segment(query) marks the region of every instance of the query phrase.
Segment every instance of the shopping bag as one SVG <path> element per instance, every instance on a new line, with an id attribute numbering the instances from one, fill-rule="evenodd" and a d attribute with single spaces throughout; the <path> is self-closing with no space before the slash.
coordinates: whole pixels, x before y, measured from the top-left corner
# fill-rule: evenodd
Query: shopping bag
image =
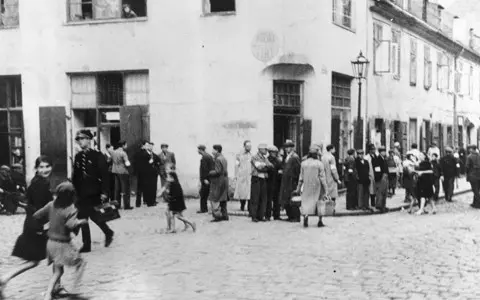
<path id="1" fill-rule="evenodd" d="M 94 207 L 93 213 L 91 217 L 93 221 L 94 220 L 98 222 L 109 222 L 120 218 L 120 215 L 117 207 L 119 205 L 117 201 L 111 201 Z"/>

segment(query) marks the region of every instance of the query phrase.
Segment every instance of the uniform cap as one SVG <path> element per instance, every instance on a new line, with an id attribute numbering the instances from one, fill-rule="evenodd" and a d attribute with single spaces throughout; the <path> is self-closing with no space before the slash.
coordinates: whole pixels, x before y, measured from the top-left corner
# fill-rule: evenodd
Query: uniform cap
<path id="1" fill-rule="evenodd" d="M 200 145 L 198 145 L 197 148 L 199 150 L 205 151 L 206 150 L 206 146 L 202 144 Z"/>
<path id="2" fill-rule="evenodd" d="M 384 146 L 380 146 L 378 149 L 379 153 L 380 152 L 386 151 L 386 148 Z"/>
<path id="3" fill-rule="evenodd" d="M 167 148 L 170 146 L 168 144 L 164 143 L 162 145 L 161 143 L 161 148 Z"/>
<path id="4" fill-rule="evenodd" d="M 267 149 L 268 148 L 267 144 L 263 143 L 262 143 L 258 145 L 258 149 Z"/>
<path id="5" fill-rule="evenodd" d="M 271 146 L 270 146 L 266 149 L 270 152 L 277 152 L 279 151 L 277 147 L 273 145 Z"/>
<path id="6" fill-rule="evenodd" d="M 93 137 L 92 131 L 84 129 L 83 130 L 79 130 L 76 135 L 75 140 L 84 139 L 92 139 Z"/>

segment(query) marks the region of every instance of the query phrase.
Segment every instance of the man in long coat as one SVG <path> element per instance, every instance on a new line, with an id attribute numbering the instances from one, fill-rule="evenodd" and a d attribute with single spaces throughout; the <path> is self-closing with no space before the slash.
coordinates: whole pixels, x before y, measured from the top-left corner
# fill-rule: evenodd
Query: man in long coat
<path id="1" fill-rule="evenodd" d="M 334 154 L 336 150 L 333 145 L 328 145 L 326 148 L 327 152 L 322 156 L 322 163 L 324 164 L 327 187 L 326 196 L 331 198 L 334 202 L 338 197 L 338 186 L 341 182 L 340 181 L 335 159 Z"/>
<path id="2" fill-rule="evenodd" d="M 244 211 L 245 209 L 246 202 L 250 200 L 251 194 L 251 184 L 252 168 L 251 161 L 252 157 L 251 150 L 251 142 L 248 140 L 244 142 L 244 148 L 242 152 L 236 155 L 235 176 L 235 185 L 234 200 L 240 200 L 241 206 L 241 210 Z M 249 210 L 250 203 L 247 208 Z"/>
<path id="3" fill-rule="evenodd" d="M 153 151 L 153 143 L 148 141 L 144 141 L 142 149 L 138 152 L 135 159 L 135 163 L 137 175 L 137 187 L 136 206 L 139 207 L 141 206 L 141 199 L 143 194 L 144 203 L 145 201 L 149 207 L 155 206 L 156 204 L 157 183 L 160 163 L 160 159 Z"/>
<path id="4" fill-rule="evenodd" d="M 227 204 L 228 198 L 228 176 L 227 161 L 222 154 L 222 149 L 223 149 L 221 145 L 214 145 L 213 148 L 214 165 L 212 171 L 211 169 L 209 173 L 210 183 L 210 191 L 209 198 L 211 205 L 213 218 L 212 222 L 217 222 L 221 221 L 228 220 Z"/>
<path id="5" fill-rule="evenodd" d="M 450 147 L 446 147 L 445 152 L 445 156 L 440 159 L 440 176 L 441 174 L 440 181 L 441 181 L 445 196 L 445 200 L 448 202 L 452 202 L 453 195 L 455 186 L 455 178 L 459 177 L 460 171 L 460 164 L 458 160 L 454 157 L 453 153 L 453 149 Z"/>
<path id="6" fill-rule="evenodd" d="M 296 189 L 298 182 L 300 174 L 301 164 L 301 159 L 294 151 L 295 146 L 292 141 L 288 140 L 284 145 L 286 156 L 284 160 L 284 170 L 283 172 L 279 200 L 280 198 L 280 205 L 285 208 L 288 217 L 288 221 L 293 222 L 300 222 L 300 212 L 299 207 L 296 207 L 292 202 L 292 194 Z"/>
<path id="7" fill-rule="evenodd" d="M 199 176 L 201 186 L 199 194 L 200 194 L 200 210 L 196 213 L 208 213 L 208 199 L 210 191 L 210 182 L 209 175 L 210 171 L 214 168 L 214 162 L 212 156 L 206 152 L 206 146 L 200 144 L 197 148 L 199 153 L 202 157 L 200 161 L 200 165 Z"/>

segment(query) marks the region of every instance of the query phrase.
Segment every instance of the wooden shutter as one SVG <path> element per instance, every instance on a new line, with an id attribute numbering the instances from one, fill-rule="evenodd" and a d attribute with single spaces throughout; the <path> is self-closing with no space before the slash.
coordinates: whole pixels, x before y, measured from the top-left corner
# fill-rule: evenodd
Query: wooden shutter
<path id="1" fill-rule="evenodd" d="M 134 154 L 138 151 L 143 140 L 149 138 L 144 135 L 144 127 L 149 127 L 149 124 L 145 124 L 143 123 L 149 119 L 145 118 L 146 113 L 148 116 L 148 106 L 121 106 L 120 109 L 120 133 L 121 139 L 127 142 L 127 153 L 129 157 L 133 161 Z"/>
<path id="2" fill-rule="evenodd" d="M 312 142 L 312 120 L 306 119 L 304 119 L 302 123 L 302 148 L 303 155 L 304 155 L 308 154 L 310 146 Z"/>
<path id="3" fill-rule="evenodd" d="M 408 148 L 408 123 L 406 122 L 401 122 L 401 143 L 402 153 L 405 154 Z"/>
<path id="4" fill-rule="evenodd" d="M 39 107 L 40 123 L 40 155 L 46 155 L 53 161 L 52 182 L 52 188 L 67 179 L 67 141 L 66 118 L 66 111 L 65 107 Z"/>

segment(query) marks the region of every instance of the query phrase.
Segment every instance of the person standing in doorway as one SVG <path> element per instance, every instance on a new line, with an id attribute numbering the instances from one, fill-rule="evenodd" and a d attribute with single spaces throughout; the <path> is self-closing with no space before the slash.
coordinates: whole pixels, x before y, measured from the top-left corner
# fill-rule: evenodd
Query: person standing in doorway
<path id="1" fill-rule="evenodd" d="M 451 147 L 447 147 L 445 150 L 446 155 L 440 159 L 440 165 L 441 175 L 440 180 L 442 184 L 445 196 L 445 200 L 448 202 L 452 202 L 452 199 L 454 191 L 454 186 L 455 180 L 459 175 L 460 169 L 460 165 L 459 161 L 455 158 L 453 154 L 453 150 Z"/>
<path id="2" fill-rule="evenodd" d="M 90 148 L 91 142 L 93 135 L 89 130 L 80 130 L 76 135 L 76 140 L 82 150 L 75 156 L 72 179 L 72 182 L 77 192 L 78 200 L 77 205 L 80 219 L 89 219 L 92 215 L 94 211 L 94 207 L 99 205 L 108 199 L 109 183 L 108 168 L 107 163 L 103 154 Z M 86 223 L 81 226 L 83 245 L 80 252 L 91 252 L 91 237 L 89 224 Z M 94 219 L 92 220 L 102 231 L 105 235 L 105 247 L 109 247 L 113 240 L 114 233 L 105 222 L 100 222 Z"/>
<path id="3" fill-rule="evenodd" d="M 467 181 L 470 183 L 474 197 L 473 202 L 471 205 L 472 208 L 480 209 L 480 156 L 477 150 L 477 146 L 471 144 L 468 148 L 469 154 L 466 160 L 466 169 Z"/>
<path id="4" fill-rule="evenodd" d="M 337 151 L 333 145 L 328 145 L 326 148 L 327 152 L 322 156 L 322 162 L 325 168 L 326 179 L 327 187 L 326 196 L 330 198 L 335 202 L 338 197 L 338 185 L 341 184 L 336 164 L 336 160 L 333 154 Z"/>
<path id="5" fill-rule="evenodd" d="M 374 171 L 375 183 L 376 200 L 375 207 L 382 213 L 387 211 L 386 204 L 387 195 L 388 191 L 388 165 L 386 159 L 386 151 L 385 147 L 379 147 L 379 155 L 375 157 L 372 161 L 372 166 Z"/>
<path id="6" fill-rule="evenodd" d="M 241 210 L 244 211 L 246 203 L 249 202 L 251 195 L 251 185 L 252 167 L 251 162 L 252 158 L 251 149 L 251 143 L 249 140 L 245 140 L 242 152 L 236 155 L 235 176 L 235 185 L 234 200 L 240 200 Z M 250 202 L 247 208 L 250 212 Z"/>
<path id="7" fill-rule="evenodd" d="M 356 166 L 357 174 L 357 178 L 358 186 L 357 184 L 358 192 L 357 191 L 358 199 L 358 208 L 367 211 L 371 211 L 369 203 L 369 197 L 370 193 L 369 192 L 370 178 L 369 174 L 370 172 L 369 168 L 369 164 L 364 158 L 364 152 L 361 148 L 357 151 Z"/>
<path id="8" fill-rule="evenodd" d="M 252 166 L 251 191 L 251 197 L 250 214 L 253 222 L 266 221 L 264 217 L 265 215 L 267 203 L 267 186 L 268 172 L 273 169 L 273 165 L 269 162 L 266 156 L 267 154 L 267 144 L 260 144 L 258 147 L 258 153 L 254 156 L 252 158 L 251 162 Z"/>
<path id="9" fill-rule="evenodd" d="M 210 184 L 209 173 L 214 167 L 214 162 L 212 156 L 206 152 L 206 145 L 199 145 L 197 148 L 198 152 L 201 156 L 200 165 L 200 173 L 199 171 L 200 178 L 200 182 L 201 186 L 199 194 L 200 194 L 200 209 L 197 213 L 208 213 L 208 199 L 210 191 Z"/>
<path id="10" fill-rule="evenodd" d="M 166 167 L 167 165 L 172 166 L 176 169 L 176 161 L 175 154 L 172 152 L 168 151 L 169 147 L 169 145 L 164 143 L 165 144 L 161 144 L 161 151 L 159 155 L 160 161 L 160 173 L 161 185 L 163 188 L 166 183 L 167 176 Z"/>
<path id="11" fill-rule="evenodd" d="M 300 209 L 291 201 L 293 192 L 295 191 L 297 187 L 300 174 L 301 166 L 301 160 L 299 156 L 294 152 L 295 144 L 291 140 L 287 140 L 284 146 L 286 156 L 284 159 L 284 166 L 282 178 L 279 198 L 281 207 L 285 208 L 288 217 L 287 221 L 292 222 L 300 222 Z"/>
<path id="12" fill-rule="evenodd" d="M 136 202 L 136 206 L 140 208 L 142 197 L 143 194 L 144 201 L 148 204 L 146 205 L 150 207 L 157 205 L 156 204 L 157 183 L 160 163 L 159 157 L 153 152 L 153 142 L 145 141 L 141 150 L 137 155 L 135 160 L 138 179 L 137 177 L 138 184 Z"/>
<path id="13" fill-rule="evenodd" d="M 120 141 L 116 150 L 112 154 L 112 160 L 113 164 L 112 168 L 112 172 L 115 176 L 115 200 L 118 200 L 120 207 L 123 199 L 123 206 L 125 210 L 129 210 L 133 209 L 130 202 L 130 192 L 131 194 L 130 185 L 130 177 L 128 168 L 131 166 L 128 156 L 126 152 L 127 147 L 127 143 L 124 141 Z"/>
<path id="14" fill-rule="evenodd" d="M 268 175 L 267 182 L 267 208 L 265 216 L 265 219 L 269 221 L 272 216 L 274 220 L 280 220 L 280 213 L 279 196 L 281 181 L 283 170 L 282 171 L 283 166 L 282 161 L 278 154 L 279 154 L 278 148 L 274 146 L 270 146 L 268 149 L 269 154 L 268 159 L 273 167 L 270 171 Z"/>
<path id="15" fill-rule="evenodd" d="M 213 168 L 209 171 L 210 185 L 211 183 L 209 198 L 211 205 L 213 218 L 212 222 L 227 221 L 229 220 L 227 208 L 228 194 L 228 190 L 229 186 L 228 181 L 228 165 L 226 160 L 222 153 L 223 149 L 221 145 L 218 144 L 213 146 L 213 150 L 212 152 L 214 160 Z"/>
<path id="16" fill-rule="evenodd" d="M 346 158 L 344 163 L 345 173 L 345 182 L 347 189 L 347 193 L 346 210 L 353 210 L 358 209 L 358 200 L 357 191 L 358 187 L 357 178 L 358 177 L 357 173 L 355 155 L 355 150 L 350 148 L 347 152 L 348 157 Z"/>

